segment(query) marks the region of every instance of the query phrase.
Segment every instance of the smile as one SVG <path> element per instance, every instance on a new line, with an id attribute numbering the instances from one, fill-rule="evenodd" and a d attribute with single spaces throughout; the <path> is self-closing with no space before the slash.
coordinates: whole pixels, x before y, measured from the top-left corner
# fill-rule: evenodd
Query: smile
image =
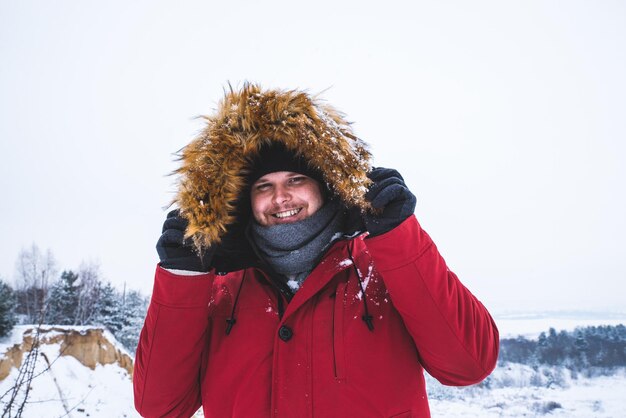
<path id="1" fill-rule="evenodd" d="M 302 209 L 303 208 L 299 208 L 297 209 L 293 209 L 285 211 L 272 214 L 273 217 L 280 218 L 285 218 L 297 215 Z"/>

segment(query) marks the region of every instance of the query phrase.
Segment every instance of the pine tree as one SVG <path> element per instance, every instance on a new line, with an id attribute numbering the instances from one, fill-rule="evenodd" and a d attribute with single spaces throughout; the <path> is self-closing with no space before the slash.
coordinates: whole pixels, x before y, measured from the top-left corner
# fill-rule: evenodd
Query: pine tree
<path id="1" fill-rule="evenodd" d="M 96 313 L 96 323 L 105 327 L 115 335 L 123 328 L 123 315 L 121 307 L 121 298 L 118 291 L 113 286 L 110 282 L 108 282 L 102 286 L 99 292 L 99 298 L 97 302 Z"/>
<path id="2" fill-rule="evenodd" d="M 64 271 L 58 281 L 53 285 L 49 294 L 46 315 L 46 319 L 48 323 L 64 325 L 72 325 L 76 324 L 76 310 L 78 305 L 79 287 L 77 283 L 78 279 L 78 275 L 71 271 Z"/>
<path id="3" fill-rule="evenodd" d="M 577 329 L 574 334 L 575 339 L 573 352 L 574 356 L 574 361 L 572 366 L 579 370 L 583 370 L 587 368 L 589 364 L 588 354 L 589 350 L 589 344 L 585 337 L 584 333 L 581 329 Z"/>
<path id="4" fill-rule="evenodd" d="M 76 325 L 86 325 L 95 323 L 97 319 L 100 294 L 103 285 L 100 279 L 99 265 L 92 262 L 90 263 L 82 263 L 78 270 L 78 274 L 80 283 L 78 299 L 76 311 Z"/>
<path id="5" fill-rule="evenodd" d="M 13 289 L 7 284 L 0 280 L 0 337 L 7 335 L 13 328 L 16 323 L 16 317 L 15 312 L 16 302 Z"/>
<path id="6" fill-rule="evenodd" d="M 115 336 L 128 350 L 134 352 L 137 346 L 140 332 L 142 328 L 148 305 L 148 299 L 142 295 L 137 291 L 129 291 L 122 299 L 122 310 L 123 326 Z"/>

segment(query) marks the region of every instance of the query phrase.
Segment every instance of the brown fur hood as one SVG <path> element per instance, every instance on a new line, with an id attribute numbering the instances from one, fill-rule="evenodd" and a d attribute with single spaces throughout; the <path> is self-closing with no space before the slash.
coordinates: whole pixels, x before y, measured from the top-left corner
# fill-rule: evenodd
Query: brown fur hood
<path id="1" fill-rule="evenodd" d="M 353 134 L 349 124 L 338 111 L 303 91 L 263 90 L 257 85 L 247 84 L 239 91 L 229 90 L 213 115 L 203 117 L 208 123 L 199 136 L 180 151 L 181 166 L 175 171 L 179 176 L 179 188 L 173 203 L 179 207 L 182 215 L 189 221 L 186 236 L 191 238 L 199 249 L 206 248 L 221 241 L 228 227 L 236 221 L 237 202 L 246 188 L 246 178 L 251 160 L 256 156 L 263 145 L 274 141 L 283 143 L 285 147 L 308 160 L 311 167 L 318 170 L 322 175 L 332 193 L 338 197 L 346 207 L 365 210 L 369 207 L 364 197 L 369 181 L 367 174 L 371 170 L 370 161 L 371 157 L 366 144 Z"/>

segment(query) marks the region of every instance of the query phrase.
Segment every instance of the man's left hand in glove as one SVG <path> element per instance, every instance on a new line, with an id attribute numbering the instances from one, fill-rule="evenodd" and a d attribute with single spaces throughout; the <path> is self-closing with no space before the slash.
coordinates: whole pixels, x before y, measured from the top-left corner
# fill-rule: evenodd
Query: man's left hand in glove
<path id="1" fill-rule="evenodd" d="M 416 198 L 410 191 L 406 185 L 401 175 L 396 170 L 379 167 L 372 170 L 367 176 L 373 181 L 365 196 L 375 211 L 364 214 L 363 218 L 370 237 L 378 236 L 387 232 L 399 225 L 411 215 L 413 214 L 416 206 Z"/>

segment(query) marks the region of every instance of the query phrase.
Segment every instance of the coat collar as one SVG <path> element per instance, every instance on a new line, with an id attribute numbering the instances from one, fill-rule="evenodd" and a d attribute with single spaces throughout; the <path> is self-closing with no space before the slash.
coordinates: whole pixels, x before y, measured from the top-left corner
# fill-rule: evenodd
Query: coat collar
<path id="1" fill-rule="evenodd" d="M 362 258 L 367 255 L 363 241 L 365 235 L 361 235 L 349 240 L 341 240 L 333 244 L 322 259 L 303 282 L 300 288 L 289 303 L 282 319 L 283 322 L 292 314 L 309 300 L 317 294 L 339 273 L 349 268 L 354 268 L 352 264 L 356 263 L 356 269 L 363 265 Z M 348 248 L 349 246 L 352 253 L 351 257 Z"/>

